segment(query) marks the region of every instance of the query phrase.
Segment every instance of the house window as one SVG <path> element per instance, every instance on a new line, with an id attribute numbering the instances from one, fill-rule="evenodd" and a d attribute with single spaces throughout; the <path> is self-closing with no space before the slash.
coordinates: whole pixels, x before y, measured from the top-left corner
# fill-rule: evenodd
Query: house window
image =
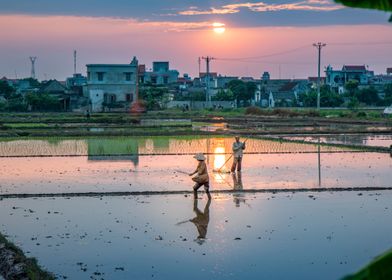
<path id="1" fill-rule="evenodd" d="M 164 84 L 168 84 L 168 77 L 163 77 L 163 82 Z"/>
<path id="2" fill-rule="evenodd" d="M 91 73 L 89 72 L 87 72 L 87 79 L 90 80 L 91 80 Z"/>
<path id="3" fill-rule="evenodd" d="M 104 77 L 104 72 L 97 72 L 97 77 L 98 81 L 103 81 Z"/>
<path id="4" fill-rule="evenodd" d="M 131 81 L 131 74 L 133 73 L 129 72 L 126 72 L 124 73 L 125 77 L 126 82 L 127 81 Z"/>
<path id="5" fill-rule="evenodd" d="M 132 102 L 133 100 L 133 95 L 131 94 L 126 94 L 126 101 L 128 102 Z"/>
<path id="6" fill-rule="evenodd" d="M 153 84 L 157 84 L 157 77 L 151 77 L 151 83 Z"/>

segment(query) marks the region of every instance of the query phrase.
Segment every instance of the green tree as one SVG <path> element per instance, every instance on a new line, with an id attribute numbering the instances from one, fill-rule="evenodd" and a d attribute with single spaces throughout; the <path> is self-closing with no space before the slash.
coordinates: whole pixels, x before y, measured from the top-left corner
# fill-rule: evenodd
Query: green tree
<path id="1" fill-rule="evenodd" d="M 376 105 L 380 100 L 377 90 L 373 87 L 369 87 L 367 88 L 361 89 L 358 93 L 358 100 L 368 105 Z"/>
<path id="2" fill-rule="evenodd" d="M 31 78 L 25 78 L 21 80 L 25 81 L 29 81 L 30 86 L 33 88 L 39 88 L 41 85 L 41 83 L 36 79 L 29 77 Z"/>
<path id="3" fill-rule="evenodd" d="M 323 107 L 338 107 L 342 105 L 344 101 L 343 97 L 337 93 L 333 91 L 331 91 L 329 87 L 327 85 L 323 85 L 320 89 L 320 106 Z M 300 95 L 300 101 L 302 101 L 305 107 L 315 107 L 317 104 L 317 91 L 315 90 L 310 91 L 310 92 Z"/>
<path id="4" fill-rule="evenodd" d="M 52 96 L 47 93 L 28 93 L 25 98 L 27 105 L 31 106 L 32 111 L 57 111 L 61 110 L 61 105 L 57 98 Z"/>
<path id="5" fill-rule="evenodd" d="M 226 90 L 220 89 L 215 96 L 212 97 L 212 100 L 215 101 L 232 101 L 234 100 L 234 96 L 232 91 L 228 89 L 229 90 Z"/>
<path id="6" fill-rule="evenodd" d="M 248 82 L 246 83 L 240 80 L 233 80 L 229 82 L 227 86 L 229 90 L 233 93 L 234 98 L 237 102 L 237 106 L 241 106 L 240 105 L 241 102 L 246 106 L 253 97 L 257 86 L 256 84 L 252 82 Z"/>
<path id="7" fill-rule="evenodd" d="M 9 97 L 8 101 L 8 105 L 7 107 L 8 111 L 25 111 L 27 110 L 27 106 L 23 99 L 23 96 L 19 94 L 13 94 Z"/>
<path id="8" fill-rule="evenodd" d="M 351 109 L 357 109 L 355 108 L 359 107 L 359 102 L 357 98 L 355 97 L 351 97 L 347 105 L 348 108 Z"/>
<path id="9" fill-rule="evenodd" d="M 392 84 L 386 84 L 384 88 L 385 96 L 384 100 L 383 105 L 390 106 L 392 105 Z"/>
<path id="10" fill-rule="evenodd" d="M 146 86 L 141 88 L 139 91 L 140 96 L 142 100 L 146 103 L 146 106 L 148 110 L 157 110 L 161 109 L 168 100 L 169 91 L 167 87 L 165 87 L 150 85 L 151 86 Z"/>
<path id="11" fill-rule="evenodd" d="M 358 81 L 354 80 L 350 80 L 345 84 L 346 94 L 349 97 L 356 97 L 358 95 L 359 91 L 358 85 L 359 85 Z"/>
<path id="12" fill-rule="evenodd" d="M 341 3 L 346 6 L 358 8 L 373 9 L 375 9 L 385 11 L 392 11 L 392 2 L 389 0 L 335 0 L 335 2 L 340 3 Z M 392 15 L 388 21 L 392 22 Z"/>
<path id="13" fill-rule="evenodd" d="M 311 91 L 306 93 L 304 93 L 300 94 L 299 97 L 300 102 L 302 102 L 304 107 L 313 107 L 317 106 L 317 92 L 314 90 Z M 321 104 L 321 99 L 320 102 Z"/>
<path id="14" fill-rule="evenodd" d="M 206 95 L 204 91 L 193 91 L 195 92 L 190 92 L 188 96 L 187 100 L 194 101 L 206 101 Z"/>
<path id="15" fill-rule="evenodd" d="M 337 107 L 341 106 L 344 102 L 344 98 L 338 93 L 334 91 L 332 91 L 328 85 L 323 85 L 320 90 L 321 91 L 320 96 L 320 102 L 321 106 L 326 107 Z"/>
<path id="16" fill-rule="evenodd" d="M 0 95 L 4 96 L 4 98 L 8 99 L 14 92 L 15 94 L 15 89 L 9 85 L 6 81 L 0 81 Z"/>

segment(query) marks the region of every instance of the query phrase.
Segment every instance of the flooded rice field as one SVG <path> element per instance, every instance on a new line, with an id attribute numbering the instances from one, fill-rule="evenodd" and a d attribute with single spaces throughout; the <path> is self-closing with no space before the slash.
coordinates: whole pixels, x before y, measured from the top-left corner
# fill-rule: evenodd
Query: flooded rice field
<path id="1" fill-rule="evenodd" d="M 6 235 L 30 257 L 35 257 L 44 268 L 56 274 L 59 279 L 288 279 L 338 279 L 359 269 L 378 255 L 392 247 L 392 224 L 385 222 L 392 219 L 392 190 L 379 190 L 391 188 L 392 159 L 389 153 L 378 153 L 350 147 L 251 138 L 247 140 L 242 173 L 228 174 L 231 163 L 232 137 L 161 137 L 139 137 L 12 139 L 0 141 L 0 232 Z M 197 152 L 206 153 L 212 193 L 211 201 L 201 192 L 196 200 L 191 193 L 193 183 L 187 173 L 194 171 L 197 163 L 193 156 Z"/>
<path id="2" fill-rule="evenodd" d="M 212 190 L 238 190 L 333 188 L 352 188 L 391 187 L 390 174 L 392 163 L 390 155 L 386 153 L 360 152 L 342 147 L 276 141 L 272 140 L 248 139 L 246 152 L 243 163 L 243 173 L 228 174 L 232 160 L 230 155 L 232 138 L 216 137 L 211 138 L 171 137 L 133 138 L 118 138 L 50 140 L 20 140 L 0 142 L 0 194 L 21 194 L 87 192 L 150 192 L 189 191 L 192 187 L 192 182 L 187 174 L 193 171 L 197 165 L 192 155 L 203 151 L 207 156 L 207 165 L 209 169 Z"/>
<path id="3" fill-rule="evenodd" d="M 307 142 L 316 143 L 319 141 L 322 143 L 336 144 L 355 145 L 360 146 L 383 147 L 390 147 L 392 144 L 392 134 L 378 135 L 354 134 L 346 134 L 344 135 L 333 135 L 311 136 L 294 136 L 282 137 L 283 139 L 294 140 L 299 140 Z"/>
<path id="4" fill-rule="evenodd" d="M 392 245 L 392 224 L 384 221 L 392 220 L 392 191 L 358 193 L 358 192 L 274 194 L 249 194 L 239 197 L 233 194 L 216 195 L 208 202 L 205 197 L 195 200 L 189 195 L 108 197 L 95 197 L 3 199 L 0 204 L 1 221 L 0 229 L 12 241 L 22 248 L 27 255 L 36 257 L 43 267 L 55 273 L 59 279 L 150 279 L 288 279 L 319 279 L 339 279 L 345 275 L 354 272 Z M 243 201 L 238 205 L 237 200 Z"/>

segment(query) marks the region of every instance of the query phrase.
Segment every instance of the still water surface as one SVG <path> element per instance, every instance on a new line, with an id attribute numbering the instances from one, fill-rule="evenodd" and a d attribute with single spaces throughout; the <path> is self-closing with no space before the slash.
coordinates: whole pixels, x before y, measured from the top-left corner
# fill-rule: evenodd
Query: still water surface
<path id="1" fill-rule="evenodd" d="M 102 192 L 125 191 L 182 191 L 191 189 L 193 183 L 187 175 L 195 169 L 197 163 L 192 156 L 196 152 L 203 152 L 207 154 L 207 162 L 210 173 L 211 186 L 213 190 L 269 189 L 328 188 L 377 187 L 391 187 L 392 159 L 389 154 L 381 153 L 358 152 L 351 149 L 318 145 L 254 139 L 247 140 L 247 147 L 243 162 L 243 170 L 241 174 L 232 175 L 214 170 L 229 171 L 232 160 L 230 155 L 232 138 L 153 137 L 149 138 L 120 138 L 49 140 L 20 140 L 0 142 L 0 153 L 2 157 L 0 163 L 0 194 L 21 193 Z"/>
<path id="2" fill-rule="evenodd" d="M 214 195 L 210 205 L 205 196 L 195 202 L 192 196 L 174 195 L 115 197 L 12 199 L 3 199 L 0 204 L 0 231 L 6 234 L 30 256 L 36 257 L 40 264 L 60 277 L 65 276 L 69 279 L 174 279 L 338 279 L 347 274 L 355 271 L 379 254 L 392 247 L 392 224 L 385 221 L 392 220 L 392 191 L 376 192 L 353 192 L 277 194 L 235 195 Z"/>

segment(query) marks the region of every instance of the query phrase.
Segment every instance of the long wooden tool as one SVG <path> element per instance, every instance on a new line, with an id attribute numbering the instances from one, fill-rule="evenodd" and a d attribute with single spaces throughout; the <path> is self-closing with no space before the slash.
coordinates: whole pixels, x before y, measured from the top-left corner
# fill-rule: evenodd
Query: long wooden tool
<path id="1" fill-rule="evenodd" d="M 220 173 L 222 168 L 226 165 L 226 164 L 233 156 L 233 154 L 231 154 L 231 155 L 220 168 L 216 170 L 215 168 L 213 171 L 214 172 Z M 244 142 L 245 144 L 246 142 L 249 138 L 246 138 Z M 230 171 L 226 171 L 223 173 L 230 173 Z"/>

